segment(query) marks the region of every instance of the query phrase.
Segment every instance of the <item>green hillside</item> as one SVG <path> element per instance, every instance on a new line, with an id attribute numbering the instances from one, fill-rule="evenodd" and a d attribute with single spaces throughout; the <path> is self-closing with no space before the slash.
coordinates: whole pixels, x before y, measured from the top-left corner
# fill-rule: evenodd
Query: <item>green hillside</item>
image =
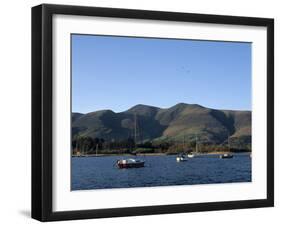
<path id="1" fill-rule="evenodd" d="M 101 138 L 106 141 L 119 140 L 125 140 L 136 135 L 138 144 L 147 141 L 153 142 L 178 141 L 193 142 L 197 138 L 201 144 L 222 144 L 226 143 L 229 137 L 232 146 L 236 148 L 246 148 L 250 149 L 251 145 L 251 111 L 218 110 L 207 108 L 194 104 L 180 103 L 167 109 L 152 106 L 142 105 L 137 105 L 124 112 L 116 113 L 110 110 L 104 110 L 93 112 L 86 114 L 73 113 L 72 118 L 72 131 L 73 139 L 79 136 L 87 136 L 93 138 Z M 135 123 L 136 121 L 136 134 L 134 133 Z"/>

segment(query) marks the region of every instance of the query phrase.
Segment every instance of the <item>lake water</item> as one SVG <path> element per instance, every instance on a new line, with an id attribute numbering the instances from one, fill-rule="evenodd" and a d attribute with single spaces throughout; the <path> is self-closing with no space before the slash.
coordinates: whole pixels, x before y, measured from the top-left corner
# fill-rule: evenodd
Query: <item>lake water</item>
<path id="1" fill-rule="evenodd" d="M 84 157 L 80 158 L 76 157 L 72 157 L 72 182 L 71 180 L 72 190 L 97 189 L 112 188 L 144 187 L 153 186 L 183 185 L 202 184 L 224 183 L 243 182 L 251 182 L 251 159 L 248 154 L 237 154 L 231 159 L 220 159 L 218 155 L 200 156 L 188 159 L 186 162 L 176 162 L 176 156 L 142 156 L 132 157 L 146 161 L 144 168 L 119 169 L 115 166 L 116 160 L 124 158 L 130 158 L 130 156 L 117 156 L 95 157 Z"/>

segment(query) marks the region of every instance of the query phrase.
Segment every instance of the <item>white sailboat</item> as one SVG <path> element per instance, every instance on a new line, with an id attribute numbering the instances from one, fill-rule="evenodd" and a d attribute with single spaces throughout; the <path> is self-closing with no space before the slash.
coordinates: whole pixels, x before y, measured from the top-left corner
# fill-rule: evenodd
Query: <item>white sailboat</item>
<path id="1" fill-rule="evenodd" d="M 194 158 L 196 156 L 192 153 L 191 153 L 186 156 L 189 158 Z"/>
<path id="2" fill-rule="evenodd" d="M 230 149 L 231 151 L 230 147 L 229 136 L 228 134 L 228 153 L 227 153 L 220 155 L 220 158 L 223 159 L 228 159 L 233 158 L 233 153 L 232 155 Z"/>
<path id="3" fill-rule="evenodd" d="M 195 153 L 192 152 L 193 153 L 190 153 L 186 156 L 189 158 L 193 158 L 197 155 L 195 154 L 196 153 L 198 153 L 198 138 L 196 134 L 196 150 Z"/>
<path id="4" fill-rule="evenodd" d="M 98 155 L 98 144 L 96 144 L 96 158 Z"/>

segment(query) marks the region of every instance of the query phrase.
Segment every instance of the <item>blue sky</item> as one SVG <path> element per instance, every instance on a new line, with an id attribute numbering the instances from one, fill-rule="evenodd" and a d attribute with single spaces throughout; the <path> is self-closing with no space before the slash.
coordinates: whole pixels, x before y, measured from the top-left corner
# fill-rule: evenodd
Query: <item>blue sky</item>
<path id="1" fill-rule="evenodd" d="M 195 103 L 208 107 L 218 109 L 251 110 L 251 43 L 218 42 L 214 41 L 201 41 L 166 39 L 138 38 L 86 35 L 72 35 L 72 111 L 84 113 L 105 109 L 110 109 L 116 112 L 124 111 L 137 104 L 146 104 L 165 108 L 170 107 L 178 103 Z"/>

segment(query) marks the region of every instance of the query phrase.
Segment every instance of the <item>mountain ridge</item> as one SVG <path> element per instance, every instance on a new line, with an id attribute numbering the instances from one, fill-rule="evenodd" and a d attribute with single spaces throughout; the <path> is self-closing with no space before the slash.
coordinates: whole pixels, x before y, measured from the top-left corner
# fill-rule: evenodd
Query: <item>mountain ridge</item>
<path id="1" fill-rule="evenodd" d="M 188 141 L 192 141 L 198 136 L 201 143 L 217 144 L 225 142 L 230 137 L 235 144 L 243 147 L 251 145 L 251 111 L 235 110 L 221 110 L 209 108 L 196 104 L 179 103 L 169 108 L 161 108 L 154 106 L 138 104 L 122 112 L 115 112 L 111 110 L 101 110 L 83 114 L 77 112 L 72 114 L 72 133 L 73 139 L 78 136 L 89 136 L 93 138 L 102 138 L 106 140 L 123 140 L 133 136 L 134 132 L 135 114 L 137 118 L 138 141 L 163 141 L 171 139 L 178 140 L 186 139 Z"/>

